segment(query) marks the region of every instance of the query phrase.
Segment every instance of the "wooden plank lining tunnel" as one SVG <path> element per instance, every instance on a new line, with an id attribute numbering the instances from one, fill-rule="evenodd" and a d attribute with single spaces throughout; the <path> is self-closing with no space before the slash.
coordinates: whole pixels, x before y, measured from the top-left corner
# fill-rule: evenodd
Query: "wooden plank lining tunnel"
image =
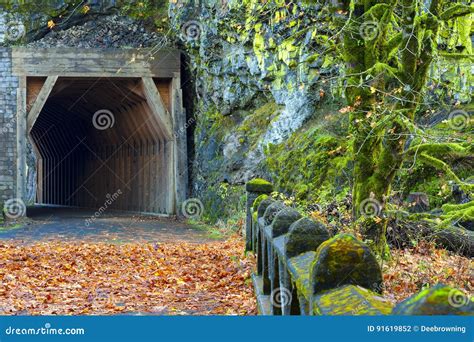
<path id="1" fill-rule="evenodd" d="M 182 105 L 182 93 L 180 81 L 180 53 L 176 50 L 80 50 L 68 48 L 37 50 L 19 48 L 12 51 L 13 73 L 19 77 L 17 125 L 17 189 L 18 197 L 24 197 L 26 185 L 26 140 L 30 139 L 36 158 L 36 203 L 43 204 L 99 208 L 108 200 L 107 207 L 120 210 L 164 214 L 176 214 L 180 203 L 186 199 L 187 172 L 186 134 L 177 134 L 185 125 L 186 115 Z"/>

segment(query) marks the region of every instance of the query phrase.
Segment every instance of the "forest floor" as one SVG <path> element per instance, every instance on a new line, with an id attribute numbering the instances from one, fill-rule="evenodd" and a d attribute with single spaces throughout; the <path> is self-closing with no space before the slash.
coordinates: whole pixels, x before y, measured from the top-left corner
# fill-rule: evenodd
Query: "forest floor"
<path id="1" fill-rule="evenodd" d="M 469 296 L 474 295 L 474 279 L 473 275 L 474 265 L 474 260 L 437 247 L 433 243 L 421 242 L 418 246 L 401 250 L 399 249 L 391 249 L 392 259 L 383 265 L 384 285 L 384 296 L 396 303 L 428 287 L 441 283 L 460 289 Z"/>
<path id="2" fill-rule="evenodd" d="M 113 314 L 162 315 L 256 315 L 256 305 L 250 276 L 255 267 L 254 257 L 244 254 L 244 243 L 242 237 L 234 235 L 211 240 L 205 230 L 193 228 L 177 221 L 158 219 L 133 218 L 134 225 L 118 225 L 110 218 L 106 219 L 110 230 L 106 230 L 106 223 L 99 220 L 86 229 L 77 220 L 85 221 L 83 215 L 61 222 L 49 215 L 42 228 L 40 215 L 26 228 L 19 227 L 0 232 L 0 315 L 82 315 Z M 439 248 L 429 243 L 422 243 L 415 247 L 402 250 L 393 249 L 391 260 L 383 264 L 384 282 L 384 296 L 395 303 L 429 286 L 442 283 L 456 287 L 472 295 L 474 288 L 472 273 L 474 261 Z M 52 223 L 59 227 L 63 224 L 70 227 L 58 235 L 52 234 Z M 7 234 L 17 234 L 15 239 Z M 30 234 L 29 240 L 21 238 Z M 159 227 L 154 230 L 147 225 Z M 34 233 L 35 229 L 43 233 Z"/>

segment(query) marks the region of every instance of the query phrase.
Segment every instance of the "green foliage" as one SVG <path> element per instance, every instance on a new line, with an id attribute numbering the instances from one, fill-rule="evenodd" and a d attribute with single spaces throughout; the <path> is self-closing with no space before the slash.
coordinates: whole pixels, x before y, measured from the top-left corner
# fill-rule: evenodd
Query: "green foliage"
<path id="1" fill-rule="evenodd" d="M 444 224 L 451 224 L 456 223 L 461 221 L 464 222 L 470 221 L 474 221 L 474 200 L 464 204 L 458 205 L 447 204 L 442 207 L 444 214 L 440 216 Z"/>
<path id="2" fill-rule="evenodd" d="M 135 19 L 151 19 L 158 30 L 158 31 L 162 31 L 168 27 L 168 17 L 167 13 L 168 5 L 168 0 L 144 0 L 140 1 L 130 0 L 120 0 L 119 3 L 119 7 L 122 13 L 131 17 Z"/>
<path id="3" fill-rule="evenodd" d="M 405 153 L 407 138 L 414 130 L 416 114 L 423 102 L 432 62 L 438 57 L 438 44 L 447 26 L 456 26 L 456 30 L 450 30 L 450 34 L 460 38 L 464 45 L 458 49 L 465 52 L 471 51 L 470 40 L 466 39 L 466 32 L 456 23 L 451 23 L 464 15 L 463 24 L 470 27 L 471 17 L 464 17 L 472 11 L 471 7 L 442 0 L 431 2 L 427 11 L 423 1 L 404 0 L 400 1 L 385 0 L 377 2 L 365 2 L 351 1 L 345 3 L 345 10 L 349 14 L 347 20 L 341 28 L 343 35 L 343 43 L 340 49 L 341 55 L 346 63 L 347 86 L 345 93 L 351 107 L 351 123 L 350 130 L 353 135 L 354 169 L 353 202 L 355 216 L 360 219 L 363 233 L 370 232 L 370 239 L 376 243 L 375 249 L 380 255 L 385 249 L 385 237 L 388 219 L 365 220 L 358 209 L 363 202 L 369 198 L 374 198 L 384 206 L 391 193 L 392 183 L 400 168 L 406 155 L 411 155 L 411 150 Z M 441 144 L 422 141 L 422 145 L 418 144 L 414 148 L 422 149 L 416 156 L 417 160 L 438 169 L 466 190 L 470 190 L 472 185 L 464 183 L 451 168 L 449 164 L 435 154 L 444 151 L 458 155 L 473 152 L 457 144 Z"/>
<path id="4" fill-rule="evenodd" d="M 405 160 L 394 184 L 394 191 L 400 193 L 403 199 L 411 192 L 423 192 L 428 195 L 431 209 L 439 208 L 444 204 L 454 201 L 452 189 L 453 184 L 457 184 L 468 193 L 472 193 L 472 186 L 466 183 L 471 175 L 474 164 L 471 125 L 467 120 L 461 130 L 450 120 L 446 120 L 424 130 L 418 129 L 413 130 L 414 138 L 409 148 L 405 153 Z M 432 157 L 435 161 L 424 158 L 420 158 L 421 153 Z"/>
<path id="5" fill-rule="evenodd" d="M 210 185 L 202 195 L 200 198 L 204 205 L 204 212 L 202 218 L 204 222 L 212 224 L 221 221 L 225 223 L 230 220 L 234 221 L 242 216 L 245 211 L 246 205 L 246 194 L 243 186 L 235 186 L 224 183 L 219 183 L 214 185 Z"/>
<path id="6" fill-rule="evenodd" d="M 258 142 L 262 135 L 267 129 L 271 122 L 277 118 L 279 111 L 278 105 L 275 102 L 271 101 L 266 103 L 260 107 L 251 112 L 248 112 L 243 121 L 237 128 L 236 126 L 236 131 L 242 135 L 243 143 L 247 143 L 250 148 L 255 148 Z"/>
<path id="7" fill-rule="evenodd" d="M 338 136 L 325 130 L 318 125 L 313 124 L 296 132 L 284 143 L 277 145 L 269 145 L 266 150 L 266 165 L 274 176 L 276 187 L 295 197 L 297 201 L 308 204 L 315 203 L 325 203 L 344 198 L 347 194 L 351 170 L 349 165 L 350 157 L 347 138 Z"/>

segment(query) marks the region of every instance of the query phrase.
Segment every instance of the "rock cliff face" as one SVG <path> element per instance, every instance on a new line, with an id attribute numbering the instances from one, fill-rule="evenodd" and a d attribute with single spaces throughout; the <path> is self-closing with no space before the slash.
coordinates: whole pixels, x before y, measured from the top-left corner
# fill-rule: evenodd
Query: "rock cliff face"
<path id="1" fill-rule="evenodd" d="M 170 5 L 169 12 L 171 23 L 189 57 L 190 70 L 195 77 L 194 86 L 198 101 L 196 106 L 194 192 L 206 200 L 210 189 L 222 183 L 240 184 L 255 176 L 271 176 L 262 168 L 266 163 L 269 147 L 283 144 L 297 131 L 328 114 L 339 92 L 335 76 L 340 68 L 327 44 L 333 32 L 328 22 L 316 21 L 316 15 L 323 16 L 325 10 L 315 5 L 309 5 L 265 3 L 260 1 L 207 1 L 198 5 L 178 3 Z"/>
<path id="2" fill-rule="evenodd" d="M 261 176 L 273 180 L 277 189 L 307 206 L 324 203 L 329 209 L 333 200 L 350 205 L 350 185 L 352 176 L 351 157 L 351 135 L 348 129 L 348 111 L 344 104 L 343 91 L 345 86 L 344 67 L 338 55 L 337 36 L 340 32 L 336 27 L 339 13 L 329 6 L 322 7 L 310 1 L 303 2 L 242 0 L 175 1 L 170 4 L 169 11 L 171 26 L 188 56 L 197 100 L 195 114 L 194 194 L 203 200 L 211 212 L 233 204 L 228 198 L 231 187 L 225 185 L 225 195 L 220 195 L 223 184 L 240 184 L 255 176 Z M 472 69 L 467 65 L 457 65 L 440 57 L 433 65 L 425 103 L 420 104 L 418 116 L 420 124 L 428 120 L 432 126 L 447 119 L 453 105 L 470 102 L 470 88 L 467 84 L 472 80 Z M 416 185 L 431 195 L 436 195 L 431 187 L 426 187 L 410 174 L 404 174 L 397 186 L 405 196 Z M 415 172 L 426 173 L 423 179 L 448 189 L 447 180 L 436 177 L 436 172 L 417 165 Z M 459 42 L 446 35 L 444 44 L 446 50 L 454 50 L 461 45 L 471 51 L 471 41 Z M 456 21 L 450 29 L 461 33 L 464 23 Z M 447 91 L 454 78 L 459 86 L 453 91 Z M 460 167 L 459 171 L 465 178 L 469 171 Z M 438 118 L 436 123 L 431 122 L 435 110 Z M 467 39 L 470 34 L 460 34 Z"/>

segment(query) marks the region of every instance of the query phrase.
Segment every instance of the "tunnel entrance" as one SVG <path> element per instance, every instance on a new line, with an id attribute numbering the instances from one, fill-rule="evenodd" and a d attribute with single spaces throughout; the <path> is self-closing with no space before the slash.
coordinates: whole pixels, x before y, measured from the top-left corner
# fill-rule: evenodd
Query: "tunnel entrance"
<path id="1" fill-rule="evenodd" d="M 179 75 L 179 54 L 164 51 L 154 52 L 153 58 L 142 52 L 90 51 L 65 58 L 64 52 L 56 55 L 54 51 L 44 52 L 44 64 L 28 65 L 28 56 L 34 55 L 38 60 L 38 52 L 17 50 L 16 71 L 21 75 L 18 102 L 18 194 L 24 194 L 27 171 L 25 154 L 26 138 L 30 140 L 36 159 L 36 188 L 35 202 L 41 204 L 93 208 L 103 208 L 137 212 L 172 215 L 177 213 L 177 209 L 186 196 L 187 164 L 185 121 Z M 22 112 L 26 113 L 22 123 Z"/>
<path id="2" fill-rule="evenodd" d="M 30 136 L 37 155 L 37 176 L 36 203 L 95 208 L 103 206 L 105 201 L 109 201 L 108 208 L 141 212 L 150 212 L 167 214 L 171 213 L 169 184 L 170 180 L 171 145 L 147 102 L 140 80 L 129 79 L 58 78 L 49 96 L 30 131 Z M 166 109 L 170 113 L 169 88 L 171 83 L 167 80 L 155 80 L 154 82 L 161 95 Z M 32 101 L 36 90 L 47 80 L 33 77 L 29 82 L 27 97 Z"/>

